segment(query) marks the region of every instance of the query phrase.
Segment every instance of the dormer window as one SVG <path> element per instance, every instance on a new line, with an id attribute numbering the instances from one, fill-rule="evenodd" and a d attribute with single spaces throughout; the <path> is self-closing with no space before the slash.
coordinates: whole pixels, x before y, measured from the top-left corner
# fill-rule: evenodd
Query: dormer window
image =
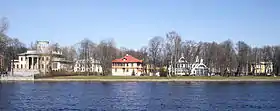
<path id="1" fill-rule="evenodd" d="M 123 61 L 126 61 L 126 58 L 123 58 Z"/>

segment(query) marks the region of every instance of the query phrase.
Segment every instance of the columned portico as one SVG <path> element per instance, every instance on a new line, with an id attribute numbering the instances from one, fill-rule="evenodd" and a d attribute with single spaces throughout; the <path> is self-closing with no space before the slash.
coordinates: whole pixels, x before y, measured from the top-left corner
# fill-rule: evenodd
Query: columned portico
<path id="1" fill-rule="evenodd" d="M 14 71 L 19 73 L 20 74 L 24 72 L 39 73 L 47 73 L 49 68 L 49 63 L 50 61 L 60 64 L 55 68 L 54 68 L 51 66 L 53 70 L 58 70 L 65 69 L 66 66 L 64 65 L 59 65 L 62 64 L 71 65 L 69 61 L 65 60 L 65 59 L 62 55 L 62 53 L 58 51 L 54 52 L 53 50 L 52 54 L 47 53 L 49 52 L 48 46 L 50 44 L 47 42 L 41 41 L 37 43 L 37 50 L 27 50 L 27 52 L 19 54 L 18 53 L 18 58 L 17 60 L 13 60 L 15 61 L 14 66 L 12 65 Z M 51 55 L 53 58 L 50 60 L 49 56 Z M 67 70 L 69 70 L 68 68 Z"/>

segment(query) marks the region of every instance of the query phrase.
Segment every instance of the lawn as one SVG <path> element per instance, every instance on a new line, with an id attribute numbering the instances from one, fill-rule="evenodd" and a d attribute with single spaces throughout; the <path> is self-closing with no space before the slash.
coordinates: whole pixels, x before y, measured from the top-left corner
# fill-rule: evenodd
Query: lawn
<path id="1" fill-rule="evenodd" d="M 147 76 L 60 76 L 56 77 L 52 77 L 48 79 L 205 79 L 222 80 L 226 79 L 235 80 L 242 80 L 262 79 L 280 79 L 280 77 L 266 76 L 246 76 L 234 77 L 230 77 L 214 76 L 210 77 L 204 76 L 185 76 L 169 77 L 163 77 Z"/>

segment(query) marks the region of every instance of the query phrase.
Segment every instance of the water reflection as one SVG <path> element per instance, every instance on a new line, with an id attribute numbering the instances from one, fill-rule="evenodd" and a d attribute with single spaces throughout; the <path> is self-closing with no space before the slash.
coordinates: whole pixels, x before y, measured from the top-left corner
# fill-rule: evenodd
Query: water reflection
<path id="1" fill-rule="evenodd" d="M 280 108 L 278 104 L 280 101 L 280 88 L 279 83 L 270 83 L 268 82 L 264 83 L 254 82 L 246 83 L 236 82 L 232 83 L 218 82 L 37 82 L 33 83 L 27 82 L 2 82 L 0 85 L 0 111 L 13 110 L 22 110 L 26 111 L 33 110 L 115 110 L 149 110 L 153 111 L 186 110 L 236 110 L 240 111 L 257 110 L 279 110 Z"/>

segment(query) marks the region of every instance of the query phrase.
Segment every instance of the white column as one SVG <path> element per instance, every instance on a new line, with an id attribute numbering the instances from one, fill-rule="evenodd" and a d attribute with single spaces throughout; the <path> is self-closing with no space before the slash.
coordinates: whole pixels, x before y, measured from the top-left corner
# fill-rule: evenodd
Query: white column
<path id="1" fill-rule="evenodd" d="M 40 69 L 39 58 L 38 56 L 37 59 L 37 69 Z"/>
<path id="2" fill-rule="evenodd" d="M 34 69 L 34 57 L 31 57 L 31 69 Z"/>
<path id="3" fill-rule="evenodd" d="M 28 62 L 29 64 L 28 58 L 29 57 L 25 56 L 25 62 L 26 60 L 25 66 L 25 70 L 29 69 L 28 68 Z"/>

